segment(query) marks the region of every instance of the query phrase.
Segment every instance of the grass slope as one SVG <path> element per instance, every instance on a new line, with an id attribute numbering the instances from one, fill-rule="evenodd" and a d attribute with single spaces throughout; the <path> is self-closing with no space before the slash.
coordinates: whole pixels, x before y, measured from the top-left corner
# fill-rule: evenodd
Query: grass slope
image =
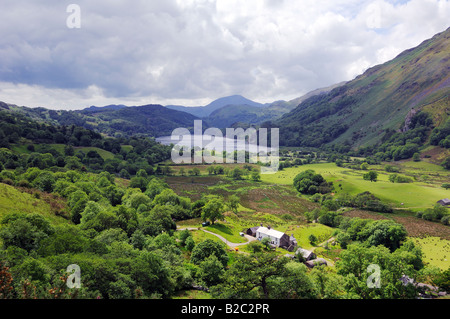
<path id="1" fill-rule="evenodd" d="M 273 174 L 265 174 L 261 175 L 263 181 L 268 183 L 277 184 L 292 185 L 294 177 L 304 170 L 311 169 L 322 175 L 325 179 L 334 183 L 336 189 L 336 193 L 343 192 L 355 195 L 365 191 L 369 191 L 380 198 L 389 202 L 400 208 L 412 208 L 420 209 L 432 207 L 439 200 L 450 196 L 450 191 L 441 188 L 439 183 L 432 183 L 418 182 L 398 184 L 389 182 L 388 178 L 390 173 L 382 171 L 382 167 L 370 167 L 378 170 L 379 175 L 377 183 L 364 180 L 362 176 L 366 171 L 360 171 L 339 167 L 332 163 L 324 163 L 322 164 L 312 164 L 288 168 Z M 407 173 L 419 176 L 425 175 L 428 176 L 432 175 L 442 181 L 448 180 L 450 174 L 438 166 L 430 163 L 422 162 L 409 162 L 402 164 L 405 169 L 402 173 Z M 338 186 L 342 185 L 342 189 Z"/>
<path id="2" fill-rule="evenodd" d="M 1 219 L 8 214 L 13 213 L 37 213 L 49 219 L 52 224 L 57 224 L 68 223 L 68 221 L 62 217 L 55 215 L 51 206 L 47 200 L 37 198 L 31 194 L 21 191 L 12 186 L 0 183 L 0 219 Z"/>

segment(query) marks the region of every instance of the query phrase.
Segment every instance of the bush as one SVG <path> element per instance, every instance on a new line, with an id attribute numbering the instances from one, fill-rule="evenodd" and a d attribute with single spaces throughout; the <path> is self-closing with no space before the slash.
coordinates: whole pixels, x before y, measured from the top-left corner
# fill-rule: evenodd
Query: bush
<path id="1" fill-rule="evenodd" d="M 312 235 L 309 235 L 308 239 L 311 245 L 315 246 L 317 243 L 318 239 L 314 234 L 310 234 Z"/>
<path id="2" fill-rule="evenodd" d="M 325 194 L 331 192 L 333 188 L 332 183 L 328 183 L 320 174 L 316 174 L 314 170 L 307 170 L 298 174 L 294 179 L 294 186 L 300 193 L 304 194 L 313 195 L 317 193 Z"/>
<path id="3" fill-rule="evenodd" d="M 405 176 L 403 176 L 396 174 L 393 174 L 389 175 L 389 181 L 393 183 L 411 183 L 414 181 L 410 178 Z"/>

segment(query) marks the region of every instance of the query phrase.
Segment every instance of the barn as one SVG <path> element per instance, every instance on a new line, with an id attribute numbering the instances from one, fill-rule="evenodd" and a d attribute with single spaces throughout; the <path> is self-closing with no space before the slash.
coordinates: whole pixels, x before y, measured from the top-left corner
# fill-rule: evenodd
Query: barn
<path id="1" fill-rule="evenodd" d="M 305 262 L 305 265 L 309 268 L 315 268 L 313 267 L 323 265 L 327 266 L 327 263 L 325 259 L 321 258 L 317 258 L 317 259 L 310 260 Z"/>
<path id="2" fill-rule="evenodd" d="M 446 198 L 444 199 L 440 199 L 442 200 L 437 201 L 437 203 L 443 206 L 450 206 L 450 199 Z"/>
<path id="3" fill-rule="evenodd" d="M 305 261 L 309 261 L 315 259 L 316 257 L 316 255 L 312 252 L 308 250 L 301 248 L 299 248 L 296 252 L 296 254 L 301 254 L 303 257 Z"/>

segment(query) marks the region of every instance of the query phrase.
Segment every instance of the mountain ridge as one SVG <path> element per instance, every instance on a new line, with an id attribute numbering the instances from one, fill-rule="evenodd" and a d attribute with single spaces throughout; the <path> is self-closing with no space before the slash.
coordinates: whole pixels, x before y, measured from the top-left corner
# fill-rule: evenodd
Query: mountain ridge
<path id="1" fill-rule="evenodd" d="M 378 143 L 387 130 L 400 130 L 408 113 L 412 108 L 421 109 L 427 109 L 432 115 L 438 112 L 445 117 L 445 113 L 441 109 L 448 105 L 450 85 L 449 77 L 450 71 L 450 28 L 424 41 L 416 47 L 406 50 L 393 59 L 382 64 L 374 66 L 366 70 L 363 74 L 323 95 L 314 96 L 305 100 L 290 112 L 283 115 L 280 119 L 267 124 L 272 127 L 280 127 L 281 141 L 285 146 L 312 146 L 316 147 L 329 144 L 346 143 L 355 148 Z"/>

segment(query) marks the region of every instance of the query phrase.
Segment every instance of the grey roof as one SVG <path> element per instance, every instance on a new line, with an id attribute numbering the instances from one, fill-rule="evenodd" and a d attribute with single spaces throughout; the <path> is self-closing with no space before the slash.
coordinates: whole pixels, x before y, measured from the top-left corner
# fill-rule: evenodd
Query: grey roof
<path id="1" fill-rule="evenodd" d="M 305 264 L 310 265 L 308 266 L 323 265 L 328 265 L 325 259 L 321 258 L 317 258 L 317 259 L 310 260 L 305 262 Z"/>
<path id="2" fill-rule="evenodd" d="M 310 255 L 314 253 L 312 252 L 302 248 L 298 248 L 300 249 L 297 249 L 296 254 L 301 253 L 304 258 L 306 258 L 310 256 Z"/>

